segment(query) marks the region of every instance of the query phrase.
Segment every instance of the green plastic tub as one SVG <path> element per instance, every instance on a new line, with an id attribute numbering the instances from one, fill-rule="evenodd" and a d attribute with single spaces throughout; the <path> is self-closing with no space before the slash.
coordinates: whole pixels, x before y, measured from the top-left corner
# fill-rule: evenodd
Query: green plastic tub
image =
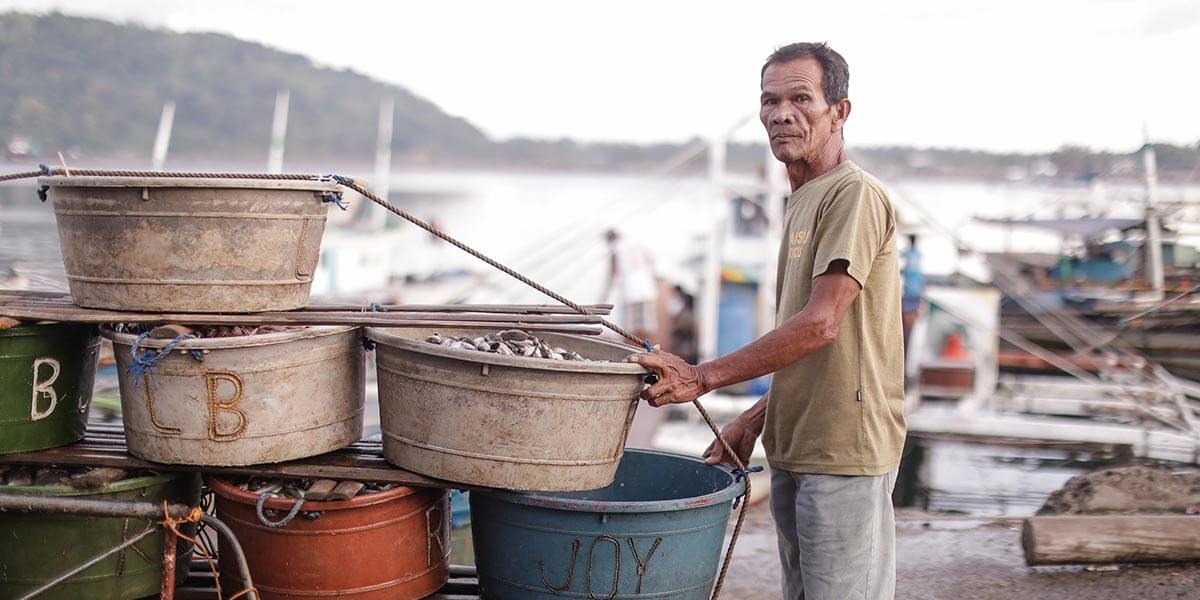
<path id="1" fill-rule="evenodd" d="M 95 556 L 142 532 L 151 523 L 147 520 L 63 515 L 0 513 L 0 598 L 16 598 Z M 59 585 L 36 597 L 40 600 L 130 600 L 158 594 L 161 584 L 161 564 L 164 540 L 162 533 L 154 533 L 122 552 L 115 554 Z M 152 475 L 122 480 L 95 491 L 78 490 L 64 485 L 32 486 L 0 486 L 0 492 L 48 496 L 152 502 L 158 504 L 165 500 L 196 506 L 199 500 L 199 478 L 194 474 Z M 190 567 L 191 544 L 179 539 L 177 550 L 176 582 L 183 582 Z M 190 526 L 184 530 L 189 535 L 194 535 L 195 527 Z"/>
<path id="2" fill-rule="evenodd" d="M 0 454 L 46 449 L 76 442 L 84 436 L 93 387 L 100 340 L 95 327 L 75 325 L 29 325 L 0 330 Z"/>

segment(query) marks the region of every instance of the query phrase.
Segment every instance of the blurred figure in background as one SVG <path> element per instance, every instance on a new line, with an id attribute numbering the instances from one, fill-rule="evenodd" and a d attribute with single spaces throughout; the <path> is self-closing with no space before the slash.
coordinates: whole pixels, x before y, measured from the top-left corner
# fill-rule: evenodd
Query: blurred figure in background
<path id="1" fill-rule="evenodd" d="M 908 234 L 908 247 L 902 254 L 903 265 L 901 273 L 902 279 L 902 322 L 904 338 L 906 348 L 913 324 L 919 312 L 920 304 L 925 285 L 925 279 L 921 267 L 921 254 L 917 246 L 918 235 L 914 234 Z"/>
<path id="2" fill-rule="evenodd" d="M 610 229 L 605 233 L 610 259 L 609 273 L 604 289 L 604 300 L 614 304 L 613 320 L 628 329 L 639 338 L 666 348 L 670 347 L 672 341 L 661 334 L 658 317 L 659 305 L 658 283 L 651 259 L 644 248 L 624 240 L 615 229 Z M 627 435 L 626 446 L 633 448 L 653 448 L 654 435 L 665 416 L 665 411 L 649 410 L 637 410 Z"/>
<path id="3" fill-rule="evenodd" d="M 652 261 L 644 249 L 622 239 L 617 230 L 609 229 L 605 234 L 610 256 L 610 268 L 604 291 L 605 300 L 614 304 L 614 320 L 642 339 L 649 339 L 656 344 L 658 336 L 657 307 L 658 287 Z"/>

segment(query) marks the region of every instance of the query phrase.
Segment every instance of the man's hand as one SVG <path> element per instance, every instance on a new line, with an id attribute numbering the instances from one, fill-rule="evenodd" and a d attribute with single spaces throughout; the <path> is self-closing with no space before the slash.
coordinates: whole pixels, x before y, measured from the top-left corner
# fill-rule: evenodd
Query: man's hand
<path id="1" fill-rule="evenodd" d="M 721 429 L 722 436 L 744 465 L 748 465 L 759 434 L 749 425 L 738 419 L 736 419 Z M 732 467 L 737 467 L 736 463 L 725 451 L 719 440 L 714 440 L 703 454 L 706 463 L 711 465 L 718 464 L 725 464 Z"/>
<path id="2" fill-rule="evenodd" d="M 658 407 L 671 403 L 684 403 L 691 402 L 709 390 L 705 388 L 702 368 L 689 364 L 678 356 L 658 350 L 652 352 L 637 354 L 626 358 L 626 362 L 633 362 L 652 370 L 658 375 L 659 381 L 642 391 L 641 398 L 648 401 L 653 406 Z"/>

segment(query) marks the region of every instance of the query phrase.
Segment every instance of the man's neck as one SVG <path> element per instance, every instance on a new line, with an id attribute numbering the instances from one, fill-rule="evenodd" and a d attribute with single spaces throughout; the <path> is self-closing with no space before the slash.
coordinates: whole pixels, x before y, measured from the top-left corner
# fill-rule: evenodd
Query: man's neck
<path id="1" fill-rule="evenodd" d="M 789 182 L 793 192 L 806 183 L 828 172 L 847 160 L 843 142 L 840 137 L 830 137 L 830 142 L 825 149 L 812 159 L 799 161 L 786 165 Z"/>

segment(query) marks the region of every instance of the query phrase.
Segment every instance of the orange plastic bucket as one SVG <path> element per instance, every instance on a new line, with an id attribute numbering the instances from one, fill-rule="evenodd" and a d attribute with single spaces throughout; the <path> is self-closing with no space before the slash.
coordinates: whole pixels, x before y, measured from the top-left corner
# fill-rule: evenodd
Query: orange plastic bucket
<path id="1" fill-rule="evenodd" d="M 449 497 L 445 490 L 399 487 L 342 501 L 306 501 L 286 524 L 271 526 L 285 520 L 297 501 L 284 498 L 266 498 L 260 520 L 258 493 L 245 491 L 226 481 L 212 479 L 209 486 L 216 493 L 216 515 L 234 531 L 246 554 L 254 584 L 262 600 L 307 599 L 329 597 L 363 600 L 413 600 L 433 594 L 448 581 L 448 558 L 450 550 Z M 245 587 L 232 560 L 220 560 L 221 586 L 226 595 L 237 593 Z"/>

